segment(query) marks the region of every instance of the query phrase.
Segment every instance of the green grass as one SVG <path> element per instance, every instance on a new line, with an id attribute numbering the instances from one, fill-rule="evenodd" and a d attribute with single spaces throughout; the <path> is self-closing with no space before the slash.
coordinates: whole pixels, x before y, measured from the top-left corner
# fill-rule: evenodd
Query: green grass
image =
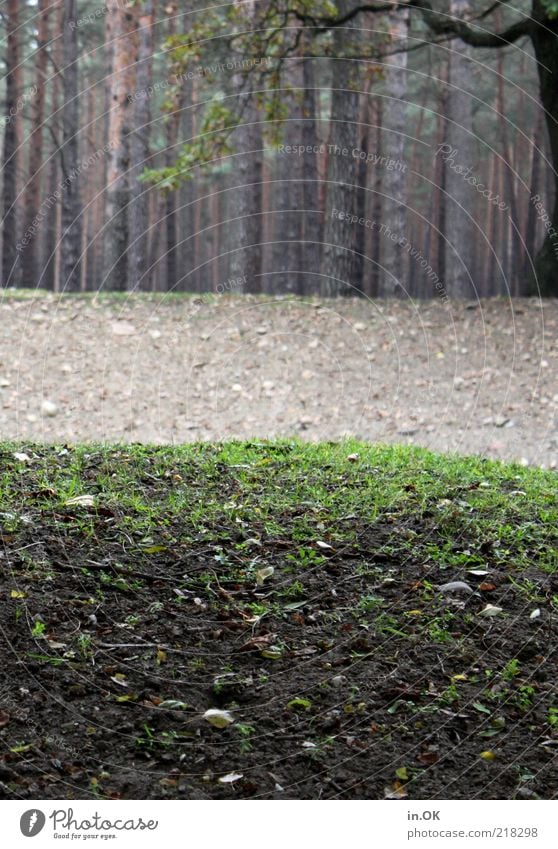
<path id="1" fill-rule="evenodd" d="M 394 532 L 383 548 L 385 554 L 406 549 L 443 569 L 480 566 L 488 559 L 517 571 L 517 589 L 536 602 L 536 584 L 522 579 L 521 572 L 536 559 L 539 569 L 552 574 L 558 569 L 556 531 L 558 516 L 556 473 L 472 457 L 444 456 L 413 447 L 365 445 L 351 441 L 339 444 L 264 442 L 203 444 L 175 447 L 83 445 L 51 448 L 4 445 L 1 452 L 0 501 L 4 533 L 16 531 L 31 522 L 47 523 L 62 533 L 76 533 L 94 540 L 97 509 L 114 510 L 114 525 L 120 534 L 128 534 L 134 546 L 147 556 L 177 541 L 177 528 L 180 541 L 218 543 L 223 550 L 214 557 L 223 569 L 234 569 L 235 555 L 256 554 L 260 538 L 287 539 L 296 547 L 288 553 L 286 569 L 293 569 L 292 598 L 297 597 L 296 570 L 320 565 L 328 551 L 315 548 L 317 539 L 334 546 L 355 544 L 363 528 L 392 524 Z M 78 495 L 94 495 L 96 510 L 73 508 L 76 515 L 71 527 L 56 509 Z M 29 461 L 16 461 L 12 455 L 17 451 L 27 453 Z"/>

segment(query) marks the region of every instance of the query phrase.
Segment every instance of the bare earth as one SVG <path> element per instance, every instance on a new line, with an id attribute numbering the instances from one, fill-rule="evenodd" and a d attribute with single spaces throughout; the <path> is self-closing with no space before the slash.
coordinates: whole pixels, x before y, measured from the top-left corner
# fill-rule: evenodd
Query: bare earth
<path id="1" fill-rule="evenodd" d="M 176 442 L 296 436 L 309 440 L 334 440 L 349 435 L 369 441 L 415 443 L 435 450 L 475 453 L 549 467 L 558 465 L 558 301 L 498 300 L 474 304 L 414 303 L 342 299 L 327 301 L 245 297 L 183 298 L 148 297 L 94 298 L 44 296 L 18 297 L 6 293 L 0 301 L 0 438 L 53 442 Z"/>

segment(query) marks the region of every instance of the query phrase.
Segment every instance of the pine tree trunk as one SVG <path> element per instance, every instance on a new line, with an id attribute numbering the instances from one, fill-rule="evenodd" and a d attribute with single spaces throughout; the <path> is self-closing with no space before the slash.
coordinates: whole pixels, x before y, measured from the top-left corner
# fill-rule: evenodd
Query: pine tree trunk
<path id="1" fill-rule="evenodd" d="M 543 121 L 543 111 L 539 110 L 534 130 L 531 147 L 530 190 L 530 198 L 540 195 L 541 184 L 540 180 L 541 166 L 540 152 L 544 128 Z M 536 251 L 537 229 L 537 211 L 532 203 L 529 202 L 525 227 L 525 255 L 523 264 L 522 281 L 529 279 L 533 272 L 532 265 L 534 261 Z"/>
<path id="2" fill-rule="evenodd" d="M 558 20 L 549 20 L 546 16 L 546 11 L 541 0 L 533 0 L 533 17 L 545 22 L 535 28 L 532 37 L 539 76 L 541 101 L 544 111 L 551 152 L 553 172 L 547 176 L 554 183 L 554 209 L 550 212 L 544 211 L 549 219 L 546 228 L 546 236 L 535 262 L 535 273 L 529 281 L 529 292 L 554 297 L 558 297 L 558 86 L 555 82 L 558 78 Z"/>
<path id="3" fill-rule="evenodd" d="M 48 128 L 52 131 L 46 135 L 49 141 L 48 150 L 48 168 L 46 176 L 45 207 L 49 207 L 49 212 L 42 220 L 42 226 L 44 234 L 41 244 L 40 265 L 42 270 L 39 279 L 39 286 L 53 292 L 56 288 L 58 277 L 58 258 L 60 250 L 59 209 L 61 203 L 52 201 L 60 185 L 61 163 L 61 154 L 56 140 L 55 125 Z M 60 70 L 63 66 L 63 52 L 62 33 L 64 17 L 64 9 L 63 0 L 59 0 L 55 10 L 52 33 L 57 36 L 53 45 L 51 45 L 54 67 Z M 58 118 L 61 105 L 61 91 L 62 85 L 61 72 L 56 72 L 51 80 L 50 113 Z"/>
<path id="4" fill-rule="evenodd" d="M 403 50 L 386 57 L 386 85 L 388 98 L 384 128 L 384 133 L 389 149 L 389 157 L 397 162 L 393 168 L 386 170 L 383 183 L 385 195 L 383 214 L 383 223 L 387 228 L 383 234 L 383 278 L 382 293 L 389 297 L 400 296 L 408 291 L 408 252 L 405 248 L 408 239 L 407 210 L 407 185 L 409 177 L 405 165 L 405 144 L 407 132 L 407 53 Z M 399 50 L 406 47 L 409 21 L 407 10 L 397 10 L 389 14 L 389 22 L 391 38 L 390 49 Z"/>
<path id="5" fill-rule="evenodd" d="M 196 197 L 194 180 L 190 179 L 183 184 L 180 190 L 181 226 L 183 235 L 180 241 L 180 261 L 182 273 L 178 289 L 188 291 L 199 291 L 198 283 L 195 230 L 195 211 Z M 196 133 L 196 116 L 195 112 L 196 94 L 195 81 L 189 79 L 184 82 L 184 107 L 182 111 L 181 131 L 184 142 L 191 143 Z M 221 239 L 219 239 L 219 248 L 221 248 Z M 219 237 L 222 231 L 219 226 Z"/>
<path id="6" fill-rule="evenodd" d="M 336 58 L 332 60 L 333 74 L 333 83 L 328 151 L 327 196 L 324 227 L 324 240 L 321 270 L 322 276 L 321 287 L 322 295 L 329 296 L 354 293 L 355 288 L 360 290 L 362 282 L 362 258 L 357 255 L 359 237 L 356 226 L 348 217 L 356 214 L 356 197 L 359 175 L 359 158 L 353 155 L 353 151 L 358 150 L 360 134 L 358 123 L 360 108 L 359 82 L 360 78 L 358 60 L 350 60 L 350 55 L 358 52 L 359 35 L 354 18 L 349 24 L 335 29 L 333 35 L 333 54 Z M 350 0 L 340 0 L 337 6 L 340 15 L 350 11 L 353 4 Z"/>
<path id="7" fill-rule="evenodd" d="M 303 292 L 312 291 L 315 287 L 312 283 L 313 276 L 319 271 L 321 258 L 323 231 L 323 217 L 320 206 L 319 188 L 318 155 L 305 153 L 302 157 L 302 174 L 303 206 L 305 213 L 303 219 L 303 247 L 302 266 L 305 273 L 303 280 Z M 302 143 L 305 148 L 319 148 L 317 102 L 315 89 L 314 60 L 304 56 L 302 69 L 303 79 L 302 120 Z M 303 50 L 305 44 L 303 36 Z"/>
<path id="8" fill-rule="evenodd" d="M 63 93 L 64 98 L 63 111 L 62 191 L 61 226 L 62 227 L 60 277 L 58 287 L 59 291 L 80 291 L 80 260 L 82 245 L 82 214 L 80 194 L 79 137 L 78 46 L 77 9 L 76 0 L 64 0 L 63 48 L 64 52 Z"/>
<path id="9" fill-rule="evenodd" d="M 509 241 L 509 255 L 506 259 L 506 268 L 508 284 L 508 294 L 516 295 L 519 283 L 518 276 L 521 268 L 520 237 L 521 230 L 517 205 L 517 199 L 515 187 L 515 174 L 513 150 L 509 140 L 504 88 L 505 72 L 502 51 L 499 50 L 497 68 L 498 75 L 497 82 L 497 95 L 496 102 L 497 106 L 501 151 L 504 161 L 504 199 L 509 207 L 509 227 L 512 235 Z M 491 214 L 507 214 L 494 209 Z"/>
<path id="10" fill-rule="evenodd" d="M 113 55 L 111 73 L 108 79 L 110 109 L 108 133 L 109 148 L 107 174 L 105 236 L 106 247 L 105 256 L 105 283 L 109 290 L 123 291 L 127 289 L 128 276 L 127 272 L 128 260 L 127 253 L 129 246 L 128 206 L 130 198 L 130 183 L 128 170 L 130 163 L 130 151 L 129 136 L 134 117 L 133 98 L 135 91 L 135 71 L 134 58 L 135 54 L 134 17 L 132 8 L 121 0 L 106 0 L 108 35 L 113 41 Z"/>
<path id="11" fill-rule="evenodd" d="M 259 293 L 262 289 L 262 207 L 263 147 L 261 118 L 258 107 L 250 91 L 251 79 L 246 80 L 240 73 L 233 77 L 233 87 L 237 91 L 236 110 L 239 117 L 239 124 L 231 135 L 231 146 L 236 154 L 233 158 L 233 177 L 228 194 L 231 198 L 230 211 L 229 273 L 231 278 L 244 281 L 244 292 Z M 254 15 L 254 7 L 250 4 L 244 6 L 249 19 Z"/>
<path id="12" fill-rule="evenodd" d="M 24 210 L 24 224 L 23 229 L 29 240 L 22 254 L 22 268 L 23 284 L 28 287 L 34 287 L 38 281 L 38 256 L 39 234 L 35 220 L 39 212 L 41 201 L 43 153 L 43 130 L 45 95 L 45 82 L 47 66 L 47 47 L 49 39 L 48 13 L 49 9 L 48 0 L 39 0 L 38 7 L 37 40 L 38 44 L 35 60 L 35 70 L 34 97 L 32 103 L 32 126 L 29 139 L 28 181 L 25 189 Z"/>
<path id="13" fill-rule="evenodd" d="M 19 0 L 7 0 L 5 11 L 7 38 L 5 61 L 6 68 L 5 77 L 5 101 L 4 142 L 2 158 L 3 192 L 2 251 L 2 286 L 20 286 L 21 275 L 20 252 L 24 246 L 18 251 L 18 219 L 17 214 L 18 178 L 21 156 L 22 124 L 22 116 L 18 101 L 22 93 L 22 71 L 20 60 Z"/>
<path id="14" fill-rule="evenodd" d="M 130 137 L 130 154 L 131 158 L 129 224 L 130 248 L 128 258 L 128 290 L 139 290 L 148 291 L 150 287 L 149 264 L 149 191 L 147 185 L 139 180 L 143 170 L 148 166 L 149 153 L 151 112 L 149 88 L 152 81 L 153 28 L 153 5 L 151 0 L 145 0 L 137 7 L 138 13 L 136 80 L 137 91 L 134 102 L 134 119 Z"/>
<path id="15" fill-rule="evenodd" d="M 475 239 L 474 224 L 474 203 L 476 199 L 473 189 L 455 166 L 470 170 L 474 164 L 473 114 L 472 109 L 470 47 L 455 39 L 451 44 L 449 55 L 449 85 L 446 109 L 447 124 L 446 143 L 448 147 L 445 172 L 446 206 L 446 233 L 445 266 L 446 286 L 449 296 L 459 298 L 471 298 L 475 294 L 472 276 Z M 463 19 L 469 12 L 469 0 L 451 0 L 450 11 L 452 17 Z"/>
<path id="16" fill-rule="evenodd" d="M 382 246 L 379 229 L 377 227 L 371 231 L 371 247 L 370 251 L 371 263 L 369 282 L 366 289 L 367 293 L 370 297 L 377 297 L 380 291 L 382 276 L 381 272 Z M 377 168 L 372 175 L 372 198 L 370 203 L 372 220 L 377 223 L 383 221 L 383 204 L 384 198 L 382 190 L 382 169 Z M 383 147 L 383 120 L 384 106 L 382 98 L 375 98 L 373 108 L 375 131 L 374 135 L 376 152 L 380 152 Z"/>
<path id="17" fill-rule="evenodd" d="M 271 292 L 301 294 L 303 290 L 302 255 L 304 192 L 303 157 L 279 152 L 275 159 L 275 179 L 271 196 L 274 203 L 273 220 L 273 236 Z M 303 145 L 303 123 L 299 96 L 302 84 L 301 74 L 302 68 L 296 59 L 291 58 L 285 68 L 281 81 L 282 87 L 292 87 L 290 91 L 284 93 L 283 100 L 288 110 L 288 118 L 284 127 L 284 143 L 299 146 Z"/>

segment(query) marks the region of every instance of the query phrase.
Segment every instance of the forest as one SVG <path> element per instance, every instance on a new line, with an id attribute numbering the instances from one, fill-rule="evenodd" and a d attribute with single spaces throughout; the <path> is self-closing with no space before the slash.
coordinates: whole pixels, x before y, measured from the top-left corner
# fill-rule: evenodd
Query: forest
<path id="1" fill-rule="evenodd" d="M 190 0 L 106 0 L 3 0 L 1 20 L 3 36 L 1 286 L 65 292 L 117 291 L 247 293 L 439 299 L 558 294 L 558 222 L 556 209 L 558 60 L 555 0 L 508 3 L 471 1 L 360 4 L 354 0 L 270 0 L 209 6 Z"/>

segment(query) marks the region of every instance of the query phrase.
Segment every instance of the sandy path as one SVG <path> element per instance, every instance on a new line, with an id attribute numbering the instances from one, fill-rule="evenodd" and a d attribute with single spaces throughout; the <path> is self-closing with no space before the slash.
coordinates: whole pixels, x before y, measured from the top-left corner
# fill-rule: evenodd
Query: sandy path
<path id="1" fill-rule="evenodd" d="M 259 298 L 171 299 L 164 298 L 88 299 L 47 296 L 17 299 L 5 294 L 0 303 L 0 434 L 2 439 L 61 441 L 120 441 L 173 442 L 296 435 L 311 440 L 338 438 L 348 434 L 371 441 L 412 442 L 437 450 L 476 453 L 546 466 L 558 465 L 558 301 L 492 301 L 476 305 L 414 304 L 343 299 L 318 303 Z"/>

